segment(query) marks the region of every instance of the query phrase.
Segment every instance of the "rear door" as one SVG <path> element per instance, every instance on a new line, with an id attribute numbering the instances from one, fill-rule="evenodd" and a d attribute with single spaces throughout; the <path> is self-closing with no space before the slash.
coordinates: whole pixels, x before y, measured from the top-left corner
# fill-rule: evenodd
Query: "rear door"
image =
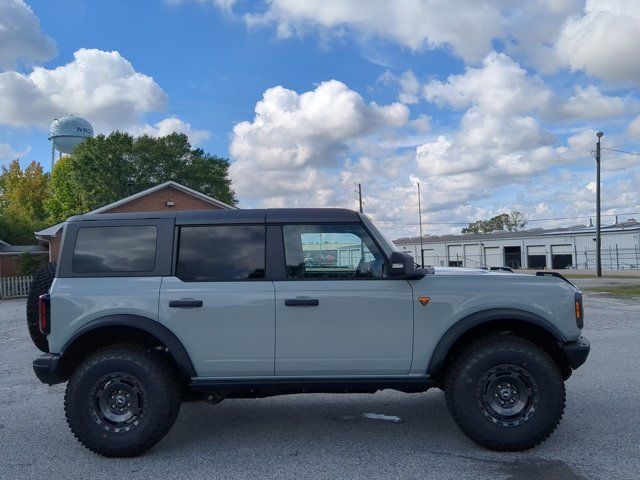
<path id="1" fill-rule="evenodd" d="M 413 312 L 412 289 L 408 281 L 384 278 L 385 257 L 362 226 L 358 224 L 283 225 L 283 233 L 286 267 L 285 280 L 275 282 L 276 296 L 276 374 L 285 376 L 352 375 L 406 375 L 411 368 L 413 333 Z"/>
<path id="2" fill-rule="evenodd" d="M 266 227 L 262 225 L 183 225 L 178 229 L 175 276 L 163 278 L 160 295 L 160 321 L 174 332 L 188 351 L 199 377 L 254 376 L 274 374 L 275 311 L 273 282 L 265 280 L 265 257 Z"/>

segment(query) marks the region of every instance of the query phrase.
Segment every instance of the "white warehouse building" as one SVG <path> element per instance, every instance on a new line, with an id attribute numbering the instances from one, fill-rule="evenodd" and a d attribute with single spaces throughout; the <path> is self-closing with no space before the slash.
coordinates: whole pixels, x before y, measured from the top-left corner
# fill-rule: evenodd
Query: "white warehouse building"
<path id="1" fill-rule="evenodd" d="M 424 236 L 420 253 L 420 237 L 398 239 L 393 242 L 402 250 L 411 253 L 416 262 L 428 266 L 479 267 L 508 267 L 516 269 L 592 269 L 596 268 L 595 227 L 580 225 L 566 228 L 546 229 L 533 229 L 514 232 L 500 231 L 483 234 L 468 234 L 433 236 Z M 601 255 L 603 268 L 615 270 L 640 268 L 640 223 L 631 220 L 602 227 L 602 242 Z"/>

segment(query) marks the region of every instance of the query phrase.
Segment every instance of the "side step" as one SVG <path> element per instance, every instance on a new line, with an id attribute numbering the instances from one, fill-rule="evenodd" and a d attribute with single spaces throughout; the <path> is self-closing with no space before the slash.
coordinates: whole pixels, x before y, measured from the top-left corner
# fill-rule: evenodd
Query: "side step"
<path id="1" fill-rule="evenodd" d="M 392 389 L 408 393 L 424 392 L 435 385 L 429 377 L 425 376 L 377 377 L 325 377 L 319 378 L 297 377 L 272 377 L 239 379 L 215 378 L 205 378 L 193 379 L 189 386 L 192 391 L 203 392 L 226 398 L 256 398 L 280 395 L 307 393 L 372 393 L 385 389 Z"/>

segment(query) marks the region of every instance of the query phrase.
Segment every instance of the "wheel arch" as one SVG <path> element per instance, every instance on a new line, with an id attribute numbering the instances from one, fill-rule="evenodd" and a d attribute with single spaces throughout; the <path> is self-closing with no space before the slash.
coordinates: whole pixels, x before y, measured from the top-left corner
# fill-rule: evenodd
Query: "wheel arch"
<path id="1" fill-rule="evenodd" d="M 168 328 L 157 321 L 144 316 L 128 314 L 117 314 L 98 318 L 86 324 L 75 332 L 67 341 L 61 349 L 61 366 L 68 374 L 76 364 L 89 353 L 99 348 L 112 344 L 125 342 L 138 343 L 152 347 L 160 347 L 164 348 L 182 376 L 191 378 L 197 375 L 189 354 L 179 339 Z"/>
<path id="2" fill-rule="evenodd" d="M 517 309 L 490 309 L 471 314 L 454 323 L 445 333 L 437 344 L 431 357 L 427 369 L 427 374 L 434 378 L 441 378 L 446 370 L 450 360 L 463 348 L 475 339 L 493 333 L 514 333 L 529 339 L 547 351 L 554 359 L 567 379 L 571 373 L 571 369 L 568 365 L 568 360 L 560 346 L 568 341 L 557 327 L 547 320 L 534 313 Z"/>

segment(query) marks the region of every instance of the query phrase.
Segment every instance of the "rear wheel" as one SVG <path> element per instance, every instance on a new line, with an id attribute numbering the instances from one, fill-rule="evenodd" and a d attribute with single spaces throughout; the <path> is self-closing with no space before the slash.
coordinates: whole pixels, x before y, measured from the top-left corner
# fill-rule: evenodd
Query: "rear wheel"
<path id="1" fill-rule="evenodd" d="M 36 273 L 30 286 L 26 308 L 27 324 L 30 336 L 35 346 L 40 350 L 45 353 L 49 352 L 49 347 L 47 337 L 39 331 L 39 296 L 48 292 L 54 279 L 56 266 L 55 262 L 51 262 L 42 266 Z"/>
<path id="2" fill-rule="evenodd" d="M 162 353 L 134 345 L 117 345 L 102 349 L 89 356 L 72 375 L 67 386 L 65 397 L 65 411 L 68 423 L 74 435 L 86 448 L 101 455 L 113 457 L 126 457 L 138 455 L 152 447 L 163 438 L 173 425 L 180 409 L 181 389 L 176 373 Z"/>
<path id="3" fill-rule="evenodd" d="M 549 354 L 538 346 L 523 338 L 511 335 L 493 335 L 480 340 L 467 347 L 455 361 L 445 380 L 445 390 L 448 407 L 456 423 L 467 436 L 477 443 L 492 450 L 519 451 L 528 449 L 544 441 L 556 428 L 563 414 L 565 403 L 565 389 L 562 374 Z"/>

